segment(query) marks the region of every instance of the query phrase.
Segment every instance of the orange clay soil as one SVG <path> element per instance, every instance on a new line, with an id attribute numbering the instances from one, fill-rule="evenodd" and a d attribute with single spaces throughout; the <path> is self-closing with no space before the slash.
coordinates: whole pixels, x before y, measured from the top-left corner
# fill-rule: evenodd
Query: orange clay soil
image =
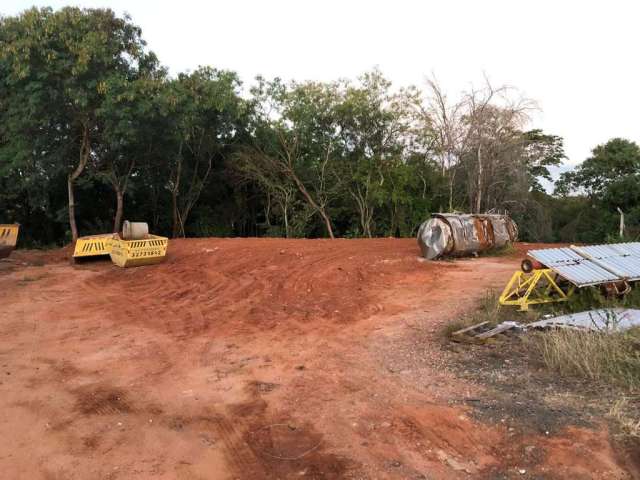
<path id="1" fill-rule="evenodd" d="M 570 427 L 550 436 L 531 434 L 524 444 L 514 444 L 505 425 L 480 423 L 469 408 L 451 404 L 451 399 L 468 399 L 484 387 L 460 380 L 447 367 L 441 351 L 440 329 L 448 321 L 471 309 L 489 288 L 501 288 L 518 264 L 526 245 L 513 255 L 441 262 L 422 262 L 414 239 L 332 240 L 232 239 L 171 240 L 165 263 L 123 271 L 107 261 L 74 265 L 67 260 L 69 249 L 47 253 L 19 251 L 0 265 L 0 477 L 8 479 L 308 479 L 624 478 L 628 476 L 614 453 L 605 426 L 590 429 Z M 394 364 L 411 364 L 396 343 L 417 328 L 428 331 L 418 370 L 393 368 Z M 522 470 L 513 460 L 526 446 L 542 452 L 537 463 Z"/>

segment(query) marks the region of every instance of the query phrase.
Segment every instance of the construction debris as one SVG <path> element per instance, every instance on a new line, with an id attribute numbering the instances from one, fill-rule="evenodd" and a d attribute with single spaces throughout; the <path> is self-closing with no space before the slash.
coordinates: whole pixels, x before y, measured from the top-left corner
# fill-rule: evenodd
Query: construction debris
<path id="1" fill-rule="evenodd" d="M 482 343 L 491 338 L 506 332 L 513 333 L 524 333 L 530 330 L 568 329 L 604 333 L 612 333 L 624 331 L 636 327 L 640 328 L 640 310 L 620 308 L 613 308 L 609 309 L 598 309 L 549 318 L 527 324 L 514 321 L 505 321 L 493 327 L 486 320 L 451 333 L 451 340 L 466 343 Z"/>
<path id="2" fill-rule="evenodd" d="M 599 309 L 564 315 L 542 320 L 528 324 L 526 328 L 540 329 L 559 328 L 563 328 L 601 332 L 615 332 L 624 331 L 634 327 L 640 327 L 640 310 L 620 308 L 613 308 L 609 309 Z"/>
<path id="3" fill-rule="evenodd" d="M 490 249 L 502 247 L 517 240 L 517 226 L 509 216 L 496 214 L 463 214 L 437 213 L 421 225 L 418 232 L 417 239 L 423 255 L 426 259 L 431 260 L 447 256 L 464 256 L 473 255 Z"/>
<path id="4" fill-rule="evenodd" d="M 505 321 L 492 328 L 487 321 L 479 323 L 454 332 L 451 335 L 452 340 L 459 342 L 472 343 L 480 343 L 490 338 L 508 331 L 514 329 L 518 332 L 524 331 L 524 326 L 518 322 L 512 321 Z"/>

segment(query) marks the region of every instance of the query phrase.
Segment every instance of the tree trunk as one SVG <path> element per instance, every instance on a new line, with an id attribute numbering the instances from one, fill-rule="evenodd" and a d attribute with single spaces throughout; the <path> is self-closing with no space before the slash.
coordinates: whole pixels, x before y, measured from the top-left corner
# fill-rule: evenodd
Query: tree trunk
<path id="1" fill-rule="evenodd" d="M 329 218 L 325 211 L 325 209 L 316 203 L 308 192 L 306 188 L 302 183 L 295 173 L 289 168 L 289 173 L 291 177 L 294 181 L 299 190 L 308 202 L 316 212 L 320 215 L 324 222 L 328 234 L 331 239 L 335 239 L 332 228 L 330 219 Z"/>
<path id="2" fill-rule="evenodd" d="M 453 212 L 453 197 L 454 179 L 454 175 L 450 170 L 448 183 L 449 189 L 448 210 L 449 212 Z"/>
<path id="3" fill-rule="evenodd" d="M 475 209 L 475 213 L 481 213 L 482 197 L 482 185 L 483 169 L 483 165 L 481 145 L 480 145 L 477 152 L 478 162 L 478 170 L 476 190 Z"/>
<path id="4" fill-rule="evenodd" d="M 75 216 L 75 202 L 73 186 L 73 180 L 72 175 L 69 175 L 68 180 L 68 201 L 69 221 L 71 232 L 73 242 L 77 241 L 78 237 L 78 233 Z"/>
<path id="5" fill-rule="evenodd" d="M 270 219 L 271 211 L 271 196 L 268 192 L 266 196 L 267 197 L 267 201 L 265 207 L 265 219 L 267 227 L 271 227 Z"/>
<path id="6" fill-rule="evenodd" d="M 319 212 L 324 221 L 327 232 L 331 240 L 335 239 L 330 220 L 326 213 L 325 214 L 324 209 L 320 209 Z"/>
<path id="7" fill-rule="evenodd" d="M 186 237 L 185 228 L 189 214 L 197 202 L 205 185 L 212 168 L 212 163 L 213 157 L 208 157 L 208 166 L 206 171 L 202 178 L 198 178 L 198 164 L 196 164 L 194 170 L 188 190 L 182 194 L 182 209 L 178 203 L 177 198 L 179 192 L 176 188 L 176 197 L 174 200 L 174 220 L 177 219 L 178 230 L 176 234 L 184 238 Z M 179 162 L 178 175 L 181 175 L 182 162 Z M 181 184 L 178 179 L 177 188 Z"/>
<path id="8" fill-rule="evenodd" d="M 179 147 L 175 177 L 171 191 L 172 199 L 172 237 L 176 238 L 179 232 L 180 226 L 180 218 L 178 202 L 178 197 L 180 186 L 182 167 L 182 155 L 183 143 L 181 142 Z"/>
<path id="9" fill-rule="evenodd" d="M 121 188 L 116 187 L 115 192 L 116 190 L 116 210 L 114 222 L 113 233 L 118 233 L 121 227 L 123 215 L 124 199 L 124 193 Z"/>
<path id="10" fill-rule="evenodd" d="M 283 212 L 285 228 L 285 238 L 289 238 L 289 231 L 288 206 L 288 201 L 286 198 L 283 203 Z"/>
<path id="11" fill-rule="evenodd" d="M 74 184 L 75 180 L 81 175 L 88 161 L 90 152 L 89 131 L 87 125 L 83 125 L 82 137 L 79 154 L 79 162 L 75 169 L 68 177 L 68 200 L 69 222 L 73 242 L 77 241 L 78 237 L 78 232 L 75 215 L 75 207 Z"/>
<path id="12" fill-rule="evenodd" d="M 179 233 L 179 223 L 178 202 L 177 198 L 178 196 L 176 190 L 172 190 L 172 238 L 176 238 Z"/>

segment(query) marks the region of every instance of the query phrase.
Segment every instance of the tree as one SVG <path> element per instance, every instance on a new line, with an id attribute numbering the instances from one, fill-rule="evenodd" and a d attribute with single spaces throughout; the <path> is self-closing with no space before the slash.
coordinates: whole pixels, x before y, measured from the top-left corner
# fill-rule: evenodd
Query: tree
<path id="1" fill-rule="evenodd" d="M 532 101 L 521 96 L 512 88 L 506 86 L 494 87 L 487 78 L 481 88 L 472 87 L 461 95 L 458 101 L 451 102 L 434 77 L 427 82 L 431 93 L 422 109 L 426 131 L 432 130 L 434 140 L 433 145 L 436 158 L 440 165 L 444 176 L 448 177 L 449 193 L 449 210 L 453 211 L 456 182 L 460 171 L 466 174 L 466 180 L 462 186 L 467 196 L 468 211 L 477 213 L 492 208 L 491 191 L 505 185 L 503 171 L 518 163 L 510 162 L 514 157 L 508 153 L 521 143 L 522 130 L 529 120 L 528 112 L 536 106 Z"/>
<path id="2" fill-rule="evenodd" d="M 582 191 L 592 197 L 604 198 L 611 189 L 630 180 L 634 183 L 640 174 L 640 147 L 634 142 L 620 138 L 614 138 L 604 144 L 596 146 L 592 151 L 592 156 L 587 159 L 573 171 L 563 173 L 558 184 L 559 193 L 566 193 Z"/>
<path id="3" fill-rule="evenodd" d="M 22 159 L 29 155 L 34 162 L 53 163 L 67 174 L 68 212 L 72 240 L 76 240 L 78 235 L 74 186 L 95 153 L 96 144 L 101 133 L 97 112 L 104 101 L 108 87 L 115 78 L 127 78 L 138 65 L 144 64 L 146 55 L 140 29 L 131 23 L 129 17 L 119 18 L 110 10 L 98 9 L 83 9 L 67 7 L 55 12 L 50 8 L 28 10 L 17 17 L 0 18 L 0 61 L 2 73 L 0 92 L 6 100 L 4 119 L 9 119 L 4 137 L 10 145 L 19 142 L 24 152 Z M 76 149 L 75 162 L 70 156 L 71 145 Z M 31 144 L 32 137 L 39 137 Z"/>
<path id="4" fill-rule="evenodd" d="M 116 205 L 113 229 L 114 233 L 120 231 L 123 218 L 125 196 L 128 190 L 131 178 L 137 167 L 155 153 L 158 145 L 157 130 L 162 126 L 157 123 L 160 116 L 160 100 L 162 95 L 165 72 L 154 62 L 148 62 L 146 67 L 137 72 L 137 78 L 122 78 L 112 79 L 108 86 L 105 100 L 98 112 L 98 117 L 103 128 L 100 142 L 96 149 L 98 174 L 113 188 L 116 198 Z"/>
<path id="5" fill-rule="evenodd" d="M 270 164 L 281 174 L 282 187 L 286 188 L 286 182 L 294 185 L 303 201 L 313 214 L 320 217 L 328 236 L 333 239 L 334 235 L 333 227 L 328 207 L 339 190 L 340 179 L 336 174 L 335 159 L 338 143 L 337 136 L 338 132 L 335 111 L 339 96 L 339 82 L 324 84 L 319 82 L 293 83 L 288 87 L 277 79 L 269 83 L 259 78 L 259 84 L 251 90 L 256 98 L 256 113 L 260 125 L 269 127 L 262 129 L 253 150 L 253 155 L 245 153 L 245 161 L 254 156 L 254 168 Z M 264 156 L 270 156 L 269 162 L 264 162 Z"/>
<path id="6" fill-rule="evenodd" d="M 529 187 L 531 191 L 538 192 L 544 191 L 539 179 L 544 179 L 551 184 L 553 180 L 548 167 L 559 166 L 566 158 L 563 139 L 555 135 L 545 134 L 541 129 L 535 129 L 523 133 L 522 138 L 524 153 L 523 153 L 527 171 Z"/>
<path id="7" fill-rule="evenodd" d="M 622 211 L 633 235 L 638 229 L 636 225 L 640 219 L 640 147 L 634 142 L 620 138 L 614 138 L 604 144 L 596 146 L 592 151 L 592 155 L 572 171 L 563 173 L 556 185 L 556 193 L 564 197 L 571 195 L 585 196 L 591 209 L 600 211 L 596 228 L 603 235 L 610 235 L 617 230 L 617 224 L 618 208 Z"/>
<path id="8" fill-rule="evenodd" d="M 255 147 L 243 149 L 237 153 L 233 166 L 240 184 L 254 183 L 258 185 L 266 195 L 265 208 L 265 221 L 269 226 L 272 213 L 272 205 L 274 201 L 283 223 L 284 235 L 288 239 L 291 235 L 291 211 L 294 206 L 297 188 L 290 180 L 285 169 L 278 159 L 265 153 Z"/>
<path id="9" fill-rule="evenodd" d="M 246 105 L 239 95 L 240 81 L 235 73 L 203 67 L 190 74 L 181 74 L 166 86 L 164 105 L 164 113 L 168 121 L 173 143 L 173 147 L 169 163 L 169 175 L 167 187 L 171 194 L 172 204 L 172 236 L 185 236 L 185 226 L 189 215 L 199 198 L 211 172 L 214 159 L 223 159 L 227 148 L 234 142 L 240 128 L 239 122 L 244 116 Z"/>
<path id="10" fill-rule="evenodd" d="M 345 179 L 344 184 L 349 196 L 353 199 L 359 218 L 359 225 L 362 235 L 372 238 L 374 231 L 374 221 L 376 209 L 385 203 L 385 182 L 392 181 L 394 171 L 402 167 L 405 157 L 410 154 L 415 142 L 413 107 L 419 99 L 417 92 L 412 88 L 395 92 L 391 92 L 391 84 L 379 71 L 375 70 L 360 77 L 358 85 L 347 85 L 345 91 L 341 94 L 337 107 L 340 147 L 342 153 L 340 162 L 341 176 Z M 392 216 L 397 212 L 396 208 L 391 210 Z M 396 183 L 401 177 L 395 176 Z M 397 196 L 392 196 L 393 201 L 397 200 Z"/>
<path id="11" fill-rule="evenodd" d="M 562 138 L 529 128 L 529 111 L 536 106 L 513 89 L 486 83 L 450 98 L 433 78 L 425 96 L 415 87 L 396 88 L 376 69 L 354 80 L 290 82 L 261 80 L 246 94 L 236 73 L 206 67 L 171 77 L 146 47 L 139 28 L 109 10 L 31 9 L 17 16 L 0 19 L 0 213 L 8 220 L 24 223 L 22 242 L 33 244 L 62 243 L 70 236 L 119 230 L 124 216 L 149 221 L 152 231 L 164 235 L 283 235 L 287 237 L 411 235 L 430 212 L 448 210 L 480 211 L 507 210 L 521 223 L 520 231 L 525 239 L 571 238 L 605 239 L 619 206 L 632 230 L 639 215 L 637 147 L 613 141 L 594 153 L 594 160 L 564 177 L 558 187 L 580 197 L 549 197 L 540 182 L 552 180 L 548 169 L 564 160 Z"/>

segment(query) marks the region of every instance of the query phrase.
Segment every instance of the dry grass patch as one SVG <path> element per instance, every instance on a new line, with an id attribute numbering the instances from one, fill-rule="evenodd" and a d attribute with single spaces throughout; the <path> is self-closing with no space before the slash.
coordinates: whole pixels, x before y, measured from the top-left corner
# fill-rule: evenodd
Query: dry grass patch
<path id="1" fill-rule="evenodd" d="M 538 319 L 539 315 L 537 311 L 521 312 L 516 312 L 515 309 L 502 307 L 499 303 L 499 297 L 500 293 L 494 290 L 487 290 L 480 301 L 476 310 L 446 324 L 443 330 L 443 334 L 447 339 L 451 339 L 451 334 L 464 328 L 484 322 L 488 322 L 489 326 L 493 327 L 505 321 L 520 321 L 524 323 L 528 323 Z"/>
<path id="2" fill-rule="evenodd" d="M 540 355 L 545 365 L 549 368 L 563 375 L 585 378 L 604 384 L 615 384 L 631 390 L 640 388 L 640 329 L 634 329 L 624 332 L 612 333 L 558 329 L 529 336 L 529 340 L 534 348 Z"/>
<path id="3" fill-rule="evenodd" d="M 622 398 L 616 401 L 609 411 L 609 416 L 611 417 L 617 422 L 621 429 L 623 434 L 627 436 L 640 439 L 640 415 L 626 396 Z"/>

